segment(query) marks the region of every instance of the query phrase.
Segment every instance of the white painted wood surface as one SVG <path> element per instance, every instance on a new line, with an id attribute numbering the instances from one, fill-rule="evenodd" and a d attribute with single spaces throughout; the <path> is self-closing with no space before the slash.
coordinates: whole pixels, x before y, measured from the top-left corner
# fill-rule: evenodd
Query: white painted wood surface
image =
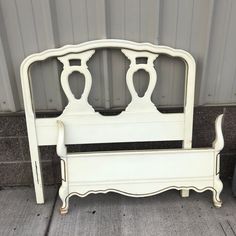
<path id="1" fill-rule="evenodd" d="M 223 147 L 223 138 L 221 128 L 222 115 L 216 120 L 216 139 L 213 144 L 213 149 L 181 149 L 141 151 L 128 151 L 81 153 L 75 153 L 71 154 L 67 153 L 64 138 L 65 131 L 63 123 L 60 120 L 58 124 L 59 131 L 57 149 L 57 153 L 62 159 L 62 184 L 59 191 L 60 197 L 63 203 L 60 213 L 64 214 L 68 212 L 69 202 L 69 198 L 74 195 L 84 197 L 92 193 L 101 193 L 114 192 L 133 197 L 142 197 L 154 195 L 170 189 L 183 190 L 183 196 L 189 195 L 187 191 L 191 189 L 200 192 L 210 189 L 213 193 L 213 202 L 216 207 L 221 207 L 222 203 L 219 196 L 223 186 L 219 178 L 219 152 Z"/>
<path id="2" fill-rule="evenodd" d="M 70 45 L 57 49 L 53 49 L 29 56 L 23 62 L 21 68 L 21 75 L 29 139 L 37 201 L 39 203 L 43 203 L 43 186 L 38 149 L 39 145 L 57 145 L 57 153 L 62 159 L 62 184 L 59 194 L 63 202 L 61 213 L 67 213 L 69 197 L 75 194 L 79 196 L 85 196 L 90 193 L 115 191 L 130 196 L 149 196 L 172 188 L 182 190 L 182 195 L 187 197 L 189 188 L 200 192 L 209 189 L 213 191 L 213 201 L 215 206 L 220 207 L 221 203 L 219 196 L 222 189 L 222 184 L 219 178 L 219 152 L 223 147 L 223 138 L 221 129 L 222 115 L 216 120 L 216 139 L 211 149 L 191 149 L 192 141 L 192 132 L 195 78 L 195 62 L 192 56 L 185 51 L 163 46 L 159 46 L 146 43 L 137 43 L 129 41 L 112 39 L 92 41 L 78 45 Z M 94 111 L 93 107 L 88 103 L 88 97 L 92 84 L 92 76 L 86 64 L 98 48 L 119 48 L 125 56 L 129 59 L 130 63 L 126 76 L 126 83 L 132 99 L 124 112 L 117 116 L 105 117 Z M 68 99 L 68 104 L 61 115 L 56 118 L 46 118 L 36 119 L 34 114 L 29 81 L 29 68 L 32 63 L 44 60 L 51 57 L 56 57 L 63 65 L 63 70 L 61 74 L 61 85 Z M 164 114 L 160 113 L 152 102 L 151 97 L 158 78 L 153 63 L 160 54 L 166 54 L 170 56 L 183 58 L 186 66 L 185 90 L 184 99 L 184 113 Z M 183 140 L 183 149 L 163 151 L 158 150 L 134 152 L 121 152 L 83 154 L 67 154 L 65 144 L 149 141 L 166 141 L 168 140 Z M 75 71 L 79 72 L 85 76 L 85 87 L 80 99 L 76 99 L 69 85 L 69 75 Z M 149 84 L 143 98 L 138 95 L 134 85 L 133 74 L 139 70 L 145 70 L 149 75 Z M 78 60 L 78 65 L 71 64 L 71 60 Z M 146 59 L 146 62 L 138 63 L 139 58 Z M 90 171 L 97 174 L 91 176 Z M 105 168 L 98 168 L 99 164 Z"/>

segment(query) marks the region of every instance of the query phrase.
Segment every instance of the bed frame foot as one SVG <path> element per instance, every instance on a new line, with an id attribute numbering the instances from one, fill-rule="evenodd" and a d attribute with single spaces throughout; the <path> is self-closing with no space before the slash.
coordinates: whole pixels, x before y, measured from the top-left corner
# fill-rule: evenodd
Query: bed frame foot
<path id="1" fill-rule="evenodd" d="M 189 197 L 189 190 L 183 189 L 179 191 L 181 192 L 180 193 L 181 197 L 185 198 L 188 197 Z"/>
<path id="2" fill-rule="evenodd" d="M 68 192 L 66 187 L 62 185 L 59 190 L 59 195 L 61 199 L 62 203 L 62 205 L 60 209 L 60 214 L 63 215 L 68 213 L 69 203 L 69 199 Z"/>
<path id="3" fill-rule="evenodd" d="M 213 203 L 216 208 L 220 208 L 222 206 L 222 202 L 220 198 L 220 194 L 223 189 L 223 184 L 221 180 L 220 181 L 219 176 L 217 176 L 215 180 L 215 183 L 213 193 Z"/>
<path id="4" fill-rule="evenodd" d="M 222 206 L 222 201 L 214 201 L 213 203 L 216 208 L 221 208 Z"/>
<path id="5" fill-rule="evenodd" d="M 67 214 L 68 212 L 68 208 L 62 208 L 61 206 L 60 210 L 60 214 L 63 215 Z"/>
<path id="6" fill-rule="evenodd" d="M 69 206 L 69 202 L 68 198 L 64 198 L 66 199 L 63 199 L 62 203 L 63 202 L 62 208 L 61 206 L 60 210 L 60 214 L 63 215 L 67 214 L 68 212 Z"/>

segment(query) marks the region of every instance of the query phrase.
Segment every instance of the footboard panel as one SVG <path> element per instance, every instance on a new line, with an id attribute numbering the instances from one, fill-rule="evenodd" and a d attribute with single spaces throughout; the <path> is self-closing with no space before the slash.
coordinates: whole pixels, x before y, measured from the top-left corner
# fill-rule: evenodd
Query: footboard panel
<path id="1" fill-rule="evenodd" d="M 185 150 L 178 149 L 167 151 L 144 151 L 102 152 L 79 154 L 69 154 L 65 164 L 67 165 L 65 168 L 69 169 L 67 178 L 69 194 L 74 192 L 81 196 L 85 196 L 90 193 L 114 191 L 122 193 L 126 195 L 148 196 L 172 188 L 194 188 L 199 191 L 207 187 L 213 187 L 214 172 L 216 168 L 214 149 L 197 149 Z"/>

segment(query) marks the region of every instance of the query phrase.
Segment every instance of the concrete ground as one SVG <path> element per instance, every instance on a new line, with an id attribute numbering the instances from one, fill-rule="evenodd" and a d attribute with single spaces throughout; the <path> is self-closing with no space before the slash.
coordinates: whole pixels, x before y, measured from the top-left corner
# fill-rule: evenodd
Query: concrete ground
<path id="1" fill-rule="evenodd" d="M 57 187 L 53 186 L 45 188 L 46 202 L 43 206 L 35 204 L 34 189 L 29 187 L 7 188 L 0 190 L 0 235 L 24 235 L 22 236 L 33 235 L 70 236 L 74 235 L 85 236 L 89 235 L 112 236 L 123 236 L 180 235 L 202 235 L 206 236 L 209 235 L 236 236 L 236 198 L 232 197 L 230 186 L 226 183 L 222 195 L 223 207 L 219 209 L 214 208 L 212 204 L 212 194 L 208 191 L 200 194 L 192 191 L 189 198 L 180 198 L 178 191 L 169 191 L 152 197 L 142 198 L 132 198 L 119 195 L 114 193 L 91 195 L 85 198 L 71 197 L 70 204 L 69 214 L 62 216 L 59 213 L 59 208 L 61 203 L 57 196 Z"/>

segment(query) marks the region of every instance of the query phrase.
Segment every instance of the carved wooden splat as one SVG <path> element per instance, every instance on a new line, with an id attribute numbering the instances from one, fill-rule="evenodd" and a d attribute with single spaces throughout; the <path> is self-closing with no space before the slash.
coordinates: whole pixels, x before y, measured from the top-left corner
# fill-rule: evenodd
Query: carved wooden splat
<path id="1" fill-rule="evenodd" d="M 94 110 L 90 104 L 89 106 L 88 100 L 88 96 L 91 89 L 92 83 L 92 78 L 90 73 L 88 69 L 87 62 L 90 58 L 95 52 L 95 50 L 92 50 L 88 51 L 76 54 L 70 54 L 60 57 L 57 59 L 63 63 L 63 70 L 61 74 L 61 84 L 62 88 L 65 93 L 69 103 L 68 104 L 64 111 L 65 115 L 67 113 L 76 112 L 83 113 L 94 112 Z M 85 87 L 80 99 L 76 99 L 72 92 L 70 88 L 68 78 L 69 80 L 69 75 L 73 73 L 74 72 L 79 72 L 84 75 L 85 79 Z M 80 61 L 80 65 L 71 65 L 69 62 L 73 60 L 78 60 Z"/>
<path id="2" fill-rule="evenodd" d="M 192 133 L 194 98 L 195 72 L 195 62 L 193 58 L 188 52 L 164 46 L 153 45 L 148 43 L 138 43 L 122 40 L 111 39 L 107 40 L 96 40 L 77 45 L 71 45 L 56 49 L 49 50 L 26 57 L 21 66 L 21 73 L 22 85 L 32 166 L 37 203 L 44 203 L 43 184 L 40 158 L 38 146 L 57 145 L 57 152 L 61 159 L 62 183 L 59 192 L 62 203 L 61 213 L 67 213 L 69 205 L 69 198 L 73 195 L 84 197 L 92 193 L 99 193 L 116 192 L 127 196 L 138 197 L 150 196 L 171 189 L 181 190 L 185 197 L 190 189 L 200 192 L 210 189 L 213 193 L 213 202 L 216 207 L 220 207 L 222 203 L 220 197 L 223 186 L 219 176 L 220 157 L 219 152 L 223 148 L 224 142 L 221 128 L 222 114 L 217 118 L 215 124 L 216 138 L 211 148 L 192 149 Z M 103 116 L 94 110 L 88 102 L 88 98 L 92 83 L 92 78 L 87 66 L 88 61 L 98 48 L 119 48 L 130 61 L 130 65 L 126 75 L 126 82 L 132 98 L 125 111 L 116 116 Z M 52 118 L 36 118 L 31 96 L 29 68 L 32 63 L 44 60 L 51 57 L 57 57 L 63 64 L 63 70 L 61 74 L 61 85 L 68 99 L 68 104 L 60 116 Z M 184 111 L 180 113 L 163 114 L 157 110 L 151 100 L 151 96 L 157 81 L 157 76 L 153 64 L 159 54 L 166 54 L 170 56 L 182 58 L 186 66 Z M 147 150 L 77 153 L 67 153 L 66 144 L 129 142 L 154 141 L 172 141 L 181 139 L 184 148 L 163 150 Z M 68 78 L 75 70 L 85 76 L 85 88 L 80 99 L 75 98 L 70 88 Z M 143 97 L 139 97 L 134 87 L 133 74 L 139 70 L 145 70 L 149 75 L 149 85 Z M 80 60 L 80 65 L 73 65 L 72 60 Z M 138 58 L 146 58 L 146 62 L 138 63 Z"/>
<path id="3" fill-rule="evenodd" d="M 131 95 L 132 100 L 126 109 L 126 111 L 136 112 L 141 111 L 141 112 L 148 111 L 157 111 L 155 106 L 151 100 L 151 96 L 156 84 L 157 79 L 157 75 L 154 66 L 154 61 L 158 56 L 158 54 L 147 52 L 138 52 L 133 50 L 121 49 L 122 53 L 130 60 L 130 65 L 126 75 L 126 81 L 128 89 Z M 87 62 L 95 52 L 95 50 L 88 51 L 76 54 L 69 54 L 62 57 L 58 57 L 58 60 L 63 63 L 63 70 L 61 74 L 61 85 L 68 99 L 68 104 L 64 111 L 64 114 L 72 112 L 77 113 L 87 113 L 89 112 L 94 113 L 94 109 L 92 107 L 88 102 L 88 96 L 91 89 L 92 83 L 92 78 L 87 66 Z M 71 91 L 68 80 L 69 75 L 76 71 L 79 72 L 85 76 L 85 86 L 84 90 L 80 99 L 76 99 Z M 148 87 L 143 97 L 139 97 L 135 90 L 133 76 L 138 70 L 144 70 L 148 73 L 150 78 Z M 136 59 L 140 58 L 147 58 L 147 63 L 137 64 Z M 81 65 L 71 65 L 70 62 L 72 60 L 81 60 Z"/>
<path id="4" fill-rule="evenodd" d="M 126 76 L 126 80 L 129 91 L 131 94 L 132 100 L 131 102 L 126 109 L 126 111 L 139 111 L 137 110 L 146 111 L 151 111 L 155 110 L 156 112 L 156 108 L 155 106 L 152 102 L 151 100 L 151 96 L 156 84 L 157 79 L 157 75 L 155 70 L 154 67 L 154 61 L 158 56 L 159 55 L 153 53 L 147 52 L 138 52 L 130 50 L 124 49 L 121 50 L 124 54 L 130 61 L 131 62 L 128 70 Z M 143 97 L 139 97 L 136 91 L 135 90 L 133 77 L 134 73 L 138 71 L 139 70 L 145 70 L 149 75 L 149 84 L 147 90 L 144 95 Z M 145 58 L 147 59 L 147 63 L 137 64 L 136 58 Z"/>

